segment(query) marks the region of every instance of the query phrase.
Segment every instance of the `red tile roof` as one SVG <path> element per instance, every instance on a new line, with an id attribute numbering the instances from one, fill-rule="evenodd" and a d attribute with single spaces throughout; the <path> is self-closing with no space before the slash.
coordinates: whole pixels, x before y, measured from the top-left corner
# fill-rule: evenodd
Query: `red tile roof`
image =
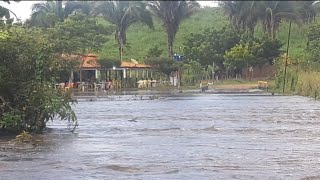
<path id="1" fill-rule="evenodd" d="M 82 68 L 97 68 L 97 69 L 101 67 L 99 63 L 97 62 L 98 56 L 97 54 L 88 54 L 85 58 L 83 63 Z M 151 68 L 151 66 L 144 64 L 135 64 L 134 62 L 130 61 L 122 61 L 120 67 L 121 68 Z M 62 55 L 63 58 L 69 60 L 80 60 L 81 57 L 78 55 Z"/>
<path id="2" fill-rule="evenodd" d="M 97 61 L 98 56 L 94 54 L 88 54 L 85 58 L 83 63 L 82 68 L 99 68 L 101 67 L 99 63 Z"/>
<path id="3" fill-rule="evenodd" d="M 144 64 L 136 64 L 132 62 L 122 61 L 120 67 L 123 68 L 151 68 L 151 66 Z"/>

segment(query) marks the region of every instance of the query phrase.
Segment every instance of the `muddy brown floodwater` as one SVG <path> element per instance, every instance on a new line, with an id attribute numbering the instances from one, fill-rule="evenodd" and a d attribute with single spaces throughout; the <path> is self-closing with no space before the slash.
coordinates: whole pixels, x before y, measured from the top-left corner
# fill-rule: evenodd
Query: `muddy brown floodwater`
<path id="1" fill-rule="evenodd" d="M 112 101 L 100 100 L 89 102 L 79 102 L 74 108 L 79 118 L 79 126 L 75 133 L 70 133 L 65 127 L 65 122 L 59 121 L 49 124 L 50 130 L 38 136 L 43 142 L 23 148 L 15 148 L 9 145 L 8 140 L 2 139 L 0 143 L 2 148 L 0 152 L 0 180 L 20 179 L 63 180 L 84 179 L 88 180 L 97 179 L 222 179 L 320 179 L 320 104 L 312 99 L 298 96 L 280 96 L 243 94 L 239 95 L 231 94 L 199 94 L 187 96 L 168 97 L 156 100 L 135 100 Z"/>

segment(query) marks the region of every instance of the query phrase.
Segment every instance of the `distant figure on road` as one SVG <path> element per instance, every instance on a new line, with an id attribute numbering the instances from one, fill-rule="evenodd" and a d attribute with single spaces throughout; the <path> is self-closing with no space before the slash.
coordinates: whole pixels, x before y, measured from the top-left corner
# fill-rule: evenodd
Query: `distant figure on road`
<path id="1" fill-rule="evenodd" d="M 201 92 L 206 92 L 204 91 L 208 90 L 208 81 L 201 81 L 200 86 Z"/>
<path id="2" fill-rule="evenodd" d="M 112 80 L 109 80 L 107 84 L 107 89 L 110 90 L 112 89 Z"/>

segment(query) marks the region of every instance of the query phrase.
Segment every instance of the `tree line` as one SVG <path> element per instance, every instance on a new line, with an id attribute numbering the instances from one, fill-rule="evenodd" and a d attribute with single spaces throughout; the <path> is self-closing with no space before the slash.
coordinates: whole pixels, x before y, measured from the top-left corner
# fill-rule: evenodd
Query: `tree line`
<path id="1" fill-rule="evenodd" d="M 96 17 L 101 17 L 113 25 L 115 29 L 114 35 L 119 47 L 119 52 L 120 60 L 122 60 L 122 54 L 127 44 L 127 40 L 126 35 L 127 31 L 132 24 L 139 23 L 146 25 L 153 30 L 153 16 L 160 19 L 167 34 L 168 42 L 168 51 L 169 57 L 173 57 L 173 43 L 177 32 L 182 21 L 187 18 L 199 9 L 200 5 L 195 1 L 119 1 L 73 1 L 48 1 L 46 2 L 34 4 L 32 8 L 32 15 L 26 22 L 27 25 L 45 28 L 53 27 L 56 23 L 64 21 L 69 15 L 81 12 L 89 16 Z"/>

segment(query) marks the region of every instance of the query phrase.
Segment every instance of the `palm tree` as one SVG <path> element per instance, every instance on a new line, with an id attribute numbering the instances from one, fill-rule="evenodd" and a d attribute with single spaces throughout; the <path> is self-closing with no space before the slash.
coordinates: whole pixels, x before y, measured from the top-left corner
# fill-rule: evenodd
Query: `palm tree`
<path id="1" fill-rule="evenodd" d="M 300 24 L 300 18 L 299 13 L 293 2 L 294 1 L 256 1 L 257 7 L 260 10 L 256 11 L 261 13 L 257 14 L 263 25 L 264 29 L 273 40 L 276 36 L 276 34 L 279 29 L 280 23 L 284 20 L 288 20 L 293 21 L 296 23 Z"/>
<path id="2" fill-rule="evenodd" d="M 318 11 L 319 13 L 319 1 L 295 1 L 294 3 L 297 8 L 299 13 L 300 13 L 301 19 L 304 23 L 310 23 L 315 21 L 315 18 L 317 14 Z"/>
<path id="3" fill-rule="evenodd" d="M 173 57 L 173 45 L 175 38 L 177 32 L 178 32 L 181 22 L 193 14 L 200 6 L 197 2 L 193 1 L 149 1 L 148 4 L 152 13 L 157 17 L 163 22 L 163 27 L 164 27 L 167 34 L 168 48 L 168 53 L 169 57 Z"/>
<path id="4" fill-rule="evenodd" d="M 247 29 L 253 34 L 255 26 L 256 26 L 258 21 L 262 22 L 263 31 L 269 35 L 273 40 L 276 36 L 276 32 L 278 31 L 280 24 L 282 20 L 292 20 L 297 23 L 301 22 L 300 21 L 300 14 L 296 6 L 293 1 L 232 1 L 228 2 L 221 2 L 220 4 L 223 8 L 225 12 L 229 17 L 229 19 L 236 28 L 241 29 Z"/>
<path id="5" fill-rule="evenodd" d="M 10 13 L 11 13 L 16 17 L 14 18 L 18 19 L 15 13 L 9 9 L 4 7 L 0 5 L 0 22 L 1 20 L 0 24 L 4 21 L 3 18 L 5 18 L 6 22 L 7 23 L 11 23 L 13 22 L 13 18 L 10 18 Z M 8 0 L 2 0 L 6 3 L 10 4 L 10 1 Z M 16 1 L 14 2 L 18 2 L 20 1 Z"/>
<path id="6" fill-rule="evenodd" d="M 228 17 L 229 21 L 232 25 L 236 27 L 237 26 L 236 19 L 236 18 L 239 13 L 238 11 L 241 9 L 237 8 L 237 3 L 234 1 L 220 1 L 219 4 L 219 6 L 223 8 L 224 12 Z"/>
<path id="7" fill-rule="evenodd" d="M 146 8 L 146 3 L 139 1 L 101 1 L 96 4 L 95 13 L 97 15 L 101 15 L 103 18 L 116 26 L 115 34 L 115 38 L 118 44 L 119 48 L 119 52 L 120 60 L 122 60 L 123 56 L 123 49 L 126 47 L 127 43 L 126 33 L 128 29 L 132 24 L 137 23 L 141 23 L 146 24 L 149 28 L 153 29 L 154 28 L 152 19 L 151 14 Z"/>
<path id="8" fill-rule="evenodd" d="M 83 13 L 88 15 L 90 12 L 90 5 L 85 0 L 84 2 L 80 1 L 69 1 L 65 2 L 61 1 L 45 1 L 47 2 L 37 3 L 32 6 L 32 11 L 31 18 L 26 22 L 32 26 L 38 26 L 46 28 L 51 27 L 55 25 L 55 23 L 64 21 L 69 15 L 77 11 L 81 11 Z"/>
<path id="9" fill-rule="evenodd" d="M 258 19 L 255 15 L 254 1 L 223 1 L 218 4 L 224 9 L 226 15 L 228 15 L 230 23 L 234 26 L 236 30 L 240 31 L 244 31 L 249 30 L 252 35 L 254 34 L 254 29 L 258 21 Z"/>

